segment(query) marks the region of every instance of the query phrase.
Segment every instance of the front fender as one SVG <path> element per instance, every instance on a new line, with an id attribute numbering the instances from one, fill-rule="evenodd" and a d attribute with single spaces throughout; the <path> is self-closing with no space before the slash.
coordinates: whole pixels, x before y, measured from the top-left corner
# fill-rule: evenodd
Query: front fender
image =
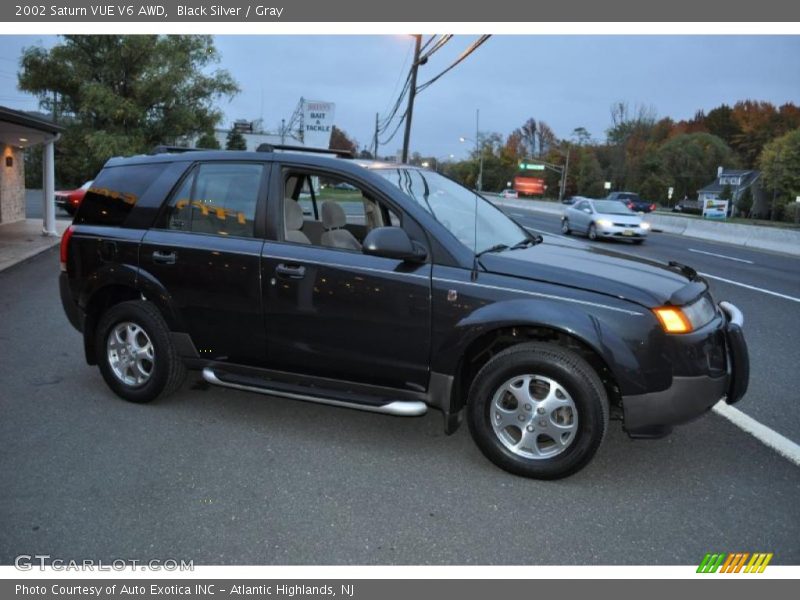
<path id="1" fill-rule="evenodd" d="M 543 327 L 566 334 L 578 340 L 593 350 L 607 365 L 623 394 L 641 393 L 649 388 L 642 356 L 636 352 L 642 349 L 625 341 L 625 339 L 648 339 L 651 322 L 646 316 L 630 314 L 608 314 L 598 315 L 577 305 L 542 298 L 538 299 L 512 299 L 484 305 L 458 321 L 442 341 L 434 355 L 433 371 L 444 373 L 456 373 L 459 362 L 472 343 L 491 331 L 513 327 Z"/>

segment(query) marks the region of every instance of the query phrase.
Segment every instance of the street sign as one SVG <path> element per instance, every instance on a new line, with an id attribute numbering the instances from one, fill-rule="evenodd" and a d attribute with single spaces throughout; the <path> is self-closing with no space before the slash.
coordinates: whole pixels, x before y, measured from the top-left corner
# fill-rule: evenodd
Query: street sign
<path id="1" fill-rule="evenodd" d="M 669 187 L 668 190 L 668 199 L 672 199 L 674 191 L 674 189 L 673 187 Z"/>
<path id="2" fill-rule="evenodd" d="M 609 190 L 611 189 L 611 182 L 607 181 L 604 184 L 604 189 Z"/>
<path id="3" fill-rule="evenodd" d="M 545 171 L 545 165 L 533 163 L 523 162 L 520 165 L 520 169 L 525 170 Z"/>

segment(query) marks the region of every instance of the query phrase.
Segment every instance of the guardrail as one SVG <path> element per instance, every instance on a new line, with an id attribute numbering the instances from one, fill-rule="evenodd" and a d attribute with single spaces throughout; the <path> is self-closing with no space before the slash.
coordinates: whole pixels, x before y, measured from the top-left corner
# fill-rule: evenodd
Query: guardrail
<path id="1" fill-rule="evenodd" d="M 800 231 L 789 229 L 713 221 L 649 213 L 645 218 L 653 226 L 653 231 L 662 232 L 764 250 L 800 256 Z M 506 206 L 548 214 L 562 215 L 565 207 L 562 203 L 530 199 L 520 200 L 505 199 L 493 194 L 483 194 L 491 201 L 502 206 Z"/>

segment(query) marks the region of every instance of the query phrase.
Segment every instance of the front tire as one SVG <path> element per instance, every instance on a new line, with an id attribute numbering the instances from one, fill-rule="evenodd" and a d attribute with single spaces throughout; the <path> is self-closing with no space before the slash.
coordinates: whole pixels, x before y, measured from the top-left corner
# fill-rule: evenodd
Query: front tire
<path id="1" fill-rule="evenodd" d="M 120 397 L 131 402 L 140 403 L 150 402 L 160 396 L 166 396 L 179 388 L 186 376 L 186 369 L 171 341 L 167 324 L 155 306 L 146 301 L 128 301 L 113 306 L 100 318 L 96 331 L 95 347 L 97 351 L 99 369 L 108 386 Z"/>
<path id="2" fill-rule="evenodd" d="M 563 217 L 561 226 L 561 230 L 564 235 L 569 235 L 571 234 L 571 230 L 569 224 L 568 219 L 564 218 Z"/>
<path id="3" fill-rule="evenodd" d="M 588 238 L 593 241 L 597 241 L 597 234 L 596 227 L 594 223 L 591 223 L 588 230 Z"/>
<path id="4" fill-rule="evenodd" d="M 468 424 L 472 437 L 484 455 L 497 466 L 511 473 L 536 479 L 559 479 L 577 472 L 591 460 L 605 436 L 609 418 L 608 399 L 602 383 L 594 369 L 577 353 L 554 344 L 535 342 L 513 346 L 496 355 L 479 371 L 470 388 L 467 410 Z"/>

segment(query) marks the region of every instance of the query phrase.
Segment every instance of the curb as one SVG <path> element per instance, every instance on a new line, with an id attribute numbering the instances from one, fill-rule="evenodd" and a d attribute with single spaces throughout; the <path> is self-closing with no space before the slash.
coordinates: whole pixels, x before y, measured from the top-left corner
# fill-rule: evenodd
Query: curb
<path id="1" fill-rule="evenodd" d="M 22 264 L 43 253 L 50 250 L 59 245 L 61 239 L 53 237 L 54 241 L 52 244 L 38 247 L 20 255 L 12 261 L 5 263 L 7 264 L 0 263 L 0 273 L 16 266 Z"/>

